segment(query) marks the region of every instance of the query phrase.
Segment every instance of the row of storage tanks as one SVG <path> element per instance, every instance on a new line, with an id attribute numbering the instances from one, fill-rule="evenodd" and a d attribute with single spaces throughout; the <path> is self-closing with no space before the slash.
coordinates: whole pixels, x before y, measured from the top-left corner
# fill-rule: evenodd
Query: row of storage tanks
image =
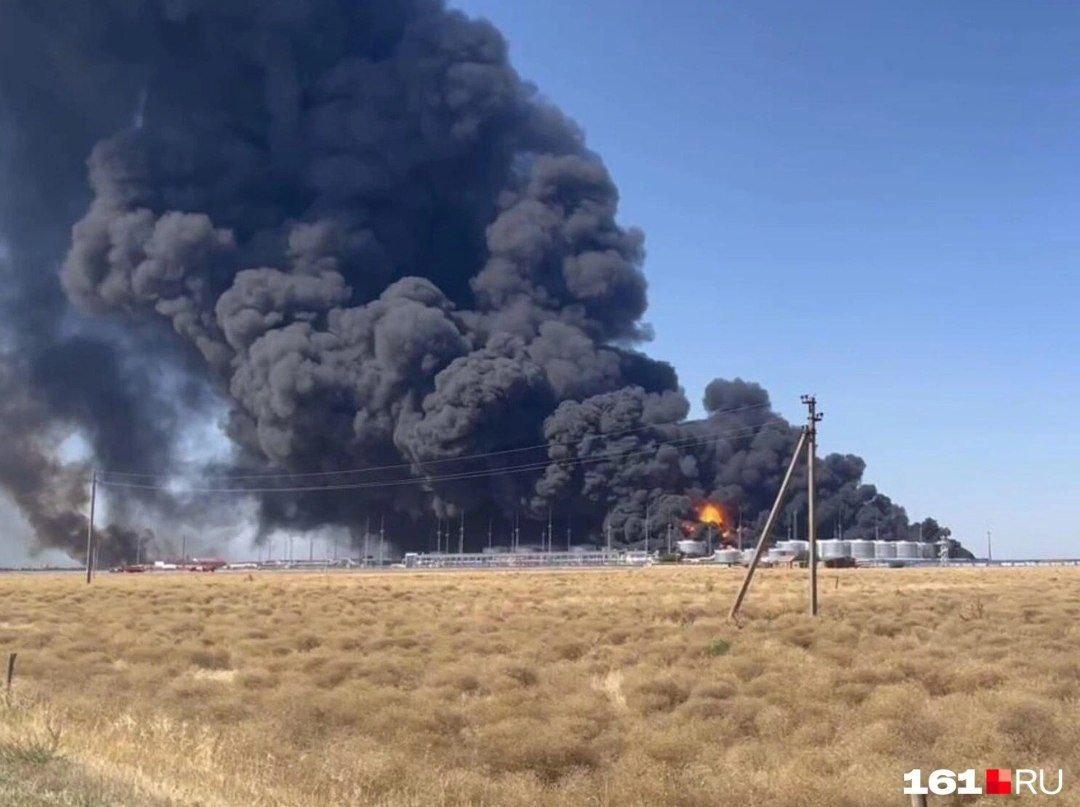
<path id="1" fill-rule="evenodd" d="M 817 541 L 818 555 L 820 561 L 851 557 L 856 560 L 918 560 L 935 559 L 939 557 L 939 544 L 935 543 L 903 540 L 897 541 L 859 539 L 848 540 L 829 539 Z M 772 562 L 781 562 L 808 555 L 809 542 L 804 540 L 783 540 L 768 550 L 765 560 Z M 716 551 L 715 558 L 716 562 L 734 564 L 751 562 L 755 549 L 724 548 Z"/>

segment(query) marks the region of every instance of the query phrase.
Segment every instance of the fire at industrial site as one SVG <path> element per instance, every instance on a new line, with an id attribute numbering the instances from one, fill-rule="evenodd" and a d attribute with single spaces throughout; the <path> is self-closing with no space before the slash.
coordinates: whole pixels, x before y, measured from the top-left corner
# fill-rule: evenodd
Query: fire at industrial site
<path id="1" fill-rule="evenodd" d="M 1074 62 L 1080 13 L 1073 8 L 835 4 L 810 11 L 776 3 L 552 4 L 522 0 L 0 0 L 0 666 L 0 803 L 20 805 L 791 805 L 974 804 L 1038 770 L 1056 771 L 1063 802 L 1077 773 L 1077 731 L 1064 716 L 1080 694 L 1072 624 L 1080 598 L 1070 451 L 1077 387 L 1072 232 Z"/>

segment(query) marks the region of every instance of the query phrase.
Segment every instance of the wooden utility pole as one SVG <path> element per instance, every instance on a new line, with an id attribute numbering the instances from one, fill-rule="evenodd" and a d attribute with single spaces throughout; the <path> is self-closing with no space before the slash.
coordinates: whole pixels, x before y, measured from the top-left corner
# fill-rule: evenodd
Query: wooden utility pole
<path id="1" fill-rule="evenodd" d="M 808 503 L 808 560 L 810 575 L 810 615 L 815 617 L 818 613 L 817 552 L 815 521 L 815 475 L 816 453 L 816 425 L 824 416 L 817 412 L 815 395 L 802 395 L 801 400 L 808 408 L 808 418 L 805 432 L 807 436 L 807 467 Z"/>
<path id="2" fill-rule="evenodd" d="M 784 477 L 780 488 L 758 542 L 752 559 L 739 592 L 732 606 L 729 615 L 731 619 L 735 617 L 747 592 L 754 573 L 767 544 L 769 536 L 779 513 L 782 502 L 789 486 L 796 466 L 800 456 L 807 443 L 808 433 L 804 427 L 801 434 Z"/>
<path id="3" fill-rule="evenodd" d="M 92 471 L 90 501 L 89 522 L 88 526 L 86 552 L 86 583 L 89 584 L 92 579 L 94 560 L 95 543 L 94 538 L 94 529 L 96 494 L 96 482 L 97 480 L 96 469 Z"/>

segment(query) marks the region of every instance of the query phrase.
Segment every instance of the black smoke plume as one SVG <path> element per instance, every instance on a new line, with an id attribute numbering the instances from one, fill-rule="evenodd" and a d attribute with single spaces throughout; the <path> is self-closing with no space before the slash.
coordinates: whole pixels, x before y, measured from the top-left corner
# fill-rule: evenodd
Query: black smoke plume
<path id="1" fill-rule="evenodd" d="M 430 0 L 8 0 L 0 5 L 0 234 L 3 247 L 3 354 L 0 369 L 0 483 L 26 515 L 42 543 L 78 553 L 85 535 L 86 481 L 91 465 L 124 473 L 110 475 L 109 514 L 113 555 L 131 557 L 137 530 L 152 522 L 161 533 L 207 518 L 207 496 L 159 489 L 176 471 L 188 429 L 221 413 L 231 452 L 229 462 L 183 472 L 189 486 L 219 487 L 240 472 L 257 503 L 261 532 L 343 526 L 357 538 L 363 519 L 379 515 L 402 547 L 426 547 L 436 520 L 468 515 L 470 547 L 485 541 L 489 520 L 502 538 L 515 514 L 535 531 L 553 507 L 581 540 L 612 526 L 619 541 L 640 541 L 646 507 L 656 524 L 687 515 L 696 499 L 713 498 L 754 524 L 768 507 L 798 432 L 775 416 L 761 387 L 741 381 L 713 381 L 705 395 L 708 419 L 686 423 L 688 405 L 672 368 L 634 349 L 647 338 L 643 235 L 617 223 L 618 189 L 578 128 L 515 73 L 498 30 Z M 912 529 L 903 510 L 861 480 L 865 464 L 854 455 L 823 458 L 821 525 L 841 524 L 845 536 L 906 537 Z M 331 490 L 255 492 L 268 487 L 311 486 L 309 473 Z M 64 448 L 73 434 L 86 443 L 83 455 Z"/>

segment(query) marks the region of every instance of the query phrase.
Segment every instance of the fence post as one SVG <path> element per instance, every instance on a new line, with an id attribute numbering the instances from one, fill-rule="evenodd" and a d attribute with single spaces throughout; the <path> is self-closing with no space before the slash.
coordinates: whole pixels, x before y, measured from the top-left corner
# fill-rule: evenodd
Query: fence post
<path id="1" fill-rule="evenodd" d="M 11 652 L 8 659 L 6 679 L 6 693 L 10 695 L 14 676 L 17 653 L 15 652 Z"/>

